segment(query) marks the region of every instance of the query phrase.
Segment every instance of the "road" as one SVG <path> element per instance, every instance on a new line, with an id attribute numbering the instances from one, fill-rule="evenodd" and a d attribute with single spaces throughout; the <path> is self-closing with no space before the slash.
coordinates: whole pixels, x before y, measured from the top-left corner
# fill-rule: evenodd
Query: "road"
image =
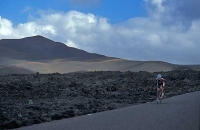
<path id="1" fill-rule="evenodd" d="M 66 119 L 50 122 L 20 128 L 15 130 L 200 130 L 200 91 L 194 92 L 188 94 L 180 95 L 175 97 L 164 99 L 162 104 L 156 104 L 156 102 L 146 103 L 147 104 L 136 105 L 124 108 L 108 111 L 98 113 L 89 115 L 82 116 Z"/>

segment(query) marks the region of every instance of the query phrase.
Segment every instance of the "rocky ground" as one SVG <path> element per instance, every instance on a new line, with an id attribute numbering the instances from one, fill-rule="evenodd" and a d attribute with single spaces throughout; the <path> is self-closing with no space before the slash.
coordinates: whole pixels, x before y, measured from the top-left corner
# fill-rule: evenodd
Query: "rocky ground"
<path id="1" fill-rule="evenodd" d="M 0 76 L 0 129 L 10 129 L 55 120 L 88 114 L 115 109 L 131 105 L 142 103 L 150 102 L 156 99 L 156 92 L 154 89 L 154 82 L 155 78 L 158 73 L 136 72 L 101 71 L 99 72 L 89 72 L 79 73 L 61 74 L 57 73 L 51 74 L 39 74 L 39 73 L 28 75 L 14 75 Z M 186 93 L 200 90 L 200 72 L 192 70 L 174 70 L 176 71 L 164 72 L 160 72 L 166 80 L 165 94 L 165 98 Z"/>

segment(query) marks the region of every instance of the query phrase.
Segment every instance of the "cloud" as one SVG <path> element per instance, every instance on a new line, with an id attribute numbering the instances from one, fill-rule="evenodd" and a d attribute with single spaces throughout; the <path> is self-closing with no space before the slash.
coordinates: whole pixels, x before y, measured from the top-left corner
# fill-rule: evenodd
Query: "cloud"
<path id="1" fill-rule="evenodd" d="M 6 37 L 12 37 L 13 29 L 13 27 L 11 26 L 13 26 L 11 21 L 8 20 L 3 18 L 0 16 L 0 36 L 1 38 Z"/>
<path id="2" fill-rule="evenodd" d="M 199 9 L 194 8 L 199 4 L 198 0 L 193 0 L 189 2 L 185 0 L 145 0 L 147 9 L 150 15 L 146 17 L 131 18 L 123 23 L 113 25 L 108 22 L 107 18 L 95 16 L 94 14 L 89 13 L 87 14 L 76 11 L 63 12 L 51 11 L 40 12 L 40 17 L 34 18 L 29 22 L 20 24 L 16 26 L 13 26 L 12 22 L 4 18 L 0 18 L 0 39 L 5 38 L 19 38 L 36 35 L 42 35 L 51 39 L 65 43 L 65 44 L 91 52 L 127 59 L 138 60 L 159 60 L 172 63 L 185 64 L 191 64 L 200 63 L 200 59 L 198 57 L 200 54 L 199 50 L 200 46 L 200 21 L 198 12 L 194 12 Z M 182 8 L 194 11 L 192 17 L 186 12 Z M 196 2 L 195 6 L 192 2 Z"/>
<path id="3" fill-rule="evenodd" d="M 23 13 L 28 12 L 32 10 L 33 10 L 33 8 L 28 6 L 25 6 L 23 10 L 21 12 Z"/>
<path id="4" fill-rule="evenodd" d="M 171 14 L 177 16 L 181 17 L 185 19 L 193 20 L 198 19 L 200 18 L 200 13 L 199 15 L 200 9 L 200 1 L 196 0 L 171 0 L 167 1 L 167 0 L 164 2 L 164 6 L 166 6 L 166 7 L 171 9 Z"/>
<path id="5" fill-rule="evenodd" d="M 185 25 L 186 26 L 187 24 L 187 27 L 191 25 L 192 21 L 195 20 L 200 19 L 200 13 L 199 15 L 200 9 L 200 1 L 196 0 L 144 0 L 146 4 L 146 6 L 149 12 L 150 16 L 156 18 L 160 20 L 160 22 L 171 24 L 175 24 L 180 23 Z"/>

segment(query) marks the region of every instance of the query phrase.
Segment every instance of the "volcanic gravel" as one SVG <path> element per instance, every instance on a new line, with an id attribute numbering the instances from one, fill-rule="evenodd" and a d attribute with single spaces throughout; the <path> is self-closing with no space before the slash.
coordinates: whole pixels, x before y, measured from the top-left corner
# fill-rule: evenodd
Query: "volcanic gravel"
<path id="1" fill-rule="evenodd" d="M 93 113 L 115 109 L 132 105 L 154 101 L 156 98 L 156 89 L 154 89 L 155 78 L 158 73 L 138 72 L 134 72 L 126 71 L 128 72 L 110 71 L 97 71 L 93 72 L 89 72 L 62 74 L 57 73 L 49 74 L 39 74 L 39 73 L 27 75 L 23 74 L 15 74 L 3 76 L 0 76 L 0 129 L 10 129 L 45 122 L 78 116 Z M 165 93 L 165 98 L 182 94 L 200 90 L 200 72 L 193 70 L 173 70 L 175 71 L 163 72 L 159 72 L 166 81 L 166 85 L 164 89 Z"/>

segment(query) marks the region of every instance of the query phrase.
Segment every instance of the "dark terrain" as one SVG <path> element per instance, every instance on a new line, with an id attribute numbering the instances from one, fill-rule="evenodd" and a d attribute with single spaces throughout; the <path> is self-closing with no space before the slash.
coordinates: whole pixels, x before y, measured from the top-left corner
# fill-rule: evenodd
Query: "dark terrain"
<path id="1" fill-rule="evenodd" d="M 156 93 L 154 89 L 154 79 L 158 73 L 140 72 L 134 72 L 126 71 L 128 72 L 110 71 L 98 71 L 94 72 L 87 72 L 79 73 L 61 74 L 57 73 L 51 74 L 17 74 L 2 76 L 0 76 L 0 129 L 10 129 L 45 122 L 78 116 L 93 113 L 115 109 L 132 105 L 154 101 Z M 161 72 L 162 76 L 166 79 L 165 98 L 200 90 L 200 71 L 190 70 L 173 70 L 175 71 Z"/>

